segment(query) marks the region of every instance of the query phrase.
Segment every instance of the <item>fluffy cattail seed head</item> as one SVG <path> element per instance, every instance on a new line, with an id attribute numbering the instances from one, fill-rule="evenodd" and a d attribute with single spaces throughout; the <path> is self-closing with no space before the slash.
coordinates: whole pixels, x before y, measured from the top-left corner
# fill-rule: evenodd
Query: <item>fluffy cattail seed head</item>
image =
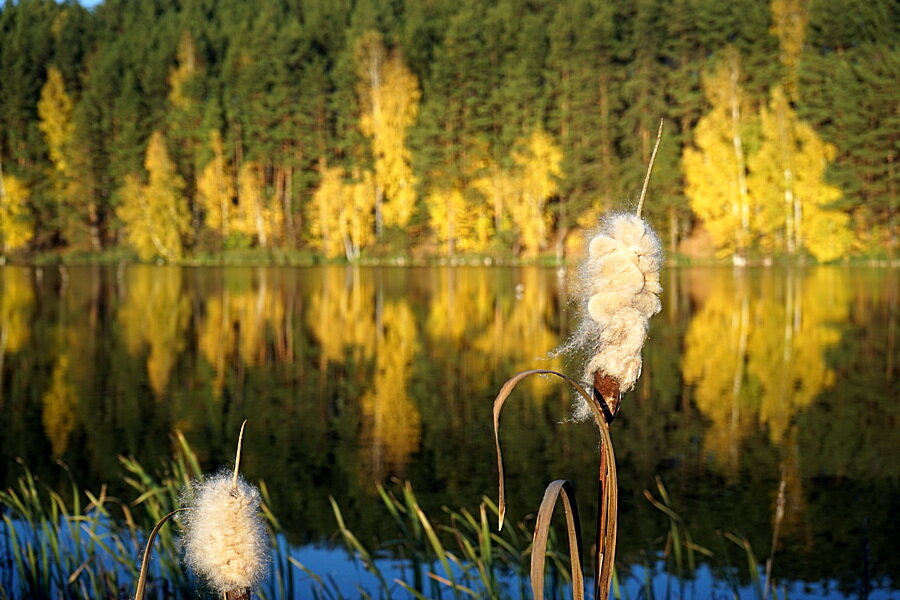
<path id="1" fill-rule="evenodd" d="M 581 275 L 582 321 L 575 335 L 565 347 L 586 350 L 589 356 L 584 371 L 584 379 L 588 386 L 592 387 L 597 373 L 617 383 L 619 395 L 631 389 L 640 375 L 642 365 L 641 350 L 647 336 L 649 318 L 661 310 L 659 295 L 662 290 L 659 273 L 663 258 L 662 248 L 658 237 L 644 220 L 633 214 L 614 214 L 604 219 L 599 230 L 588 244 L 588 257 L 583 261 Z M 577 419 L 586 418 L 591 412 L 580 400 L 573 416 Z"/>
<path id="2" fill-rule="evenodd" d="M 266 575 L 269 563 L 270 546 L 264 524 L 259 514 L 261 500 L 259 490 L 239 477 L 235 479 L 229 472 L 213 477 L 193 486 L 188 492 L 192 499 L 192 510 L 186 512 L 183 543 L 187 565 L 221 594 L 242 590 L 250 590 L 257 586 Z"/>

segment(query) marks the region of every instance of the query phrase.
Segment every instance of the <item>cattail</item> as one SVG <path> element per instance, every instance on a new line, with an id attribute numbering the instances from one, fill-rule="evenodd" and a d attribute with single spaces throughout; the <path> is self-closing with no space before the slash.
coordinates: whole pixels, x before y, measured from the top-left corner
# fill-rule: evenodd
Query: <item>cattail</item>
<path id="1" fill-rule="evenodd" d="M 601 230 L 589 243 L 589 256 L 585 262 L 584 272 L 587 296 L 588 328 L 594 330 L 595 352 L 587 361 L 584 377 L 592 386 L 598 372 L 616 382 L 620 395 L 631 389 L 640 375 L 642 363 L 641 351 L 647 336 L 649 318 L 661 311 L 659 295 L 662 291 L 659 276 L 662 259 L 662 253 L 660 241 L 649 225 L 638 216 L 630 214 L 617 214 L 606 219 Z"/>
<path id="2" fill-rule="evenodd" d="M 259 491 L 240 477 L 235 484 L 231 474 L 226 473 L 207 479 L 195 487 L 196 499 L 192 510 L 186 513 L 184 541 L 185 559 L 189 567 L 222 594 L 253 589 L 266 576 L 269 560 L 269 545 L 265 528 L 259 513 L 261 499 Z"/>
<path id="3" fill-rule="evenodd" d="M 270 559 L 270 546 L 266 529 L 259 512 L 261 501 L 260 491 L 237 474 L 243 430 L 242 425 L 234 474 L 222 473 L 195 484 L 187 490 L 186 496 L 190 497 L 191 510 L 186 512 L 183 543 L 187 565 L 226 598 L 245 597 L 266 577 Z"/>
<path id="4" fill-rule="evenodd" d="M 647 336 L 649 318 L 661 311 L 660 294 L 662 290 L 659 273 L 664 257 L 659 237 L 640 215 L 646 189 L 662 130 L 662 122 L 636 214 L 627 213 L 613 214 L 603 218 L 599 229 L 588 245 L 588 255 L 581 267 L 582 320 L 575 335 L 563 349 L 582 349 L 589 354 L 583 376 L 586 385 L 601 395 L 606 403 L 607 421 L 615 416 L 621 395 L 633 388 L 641 373 L 642 363 L 641 351 Z M 591 412 L 580 397 L 573 416 L 580 421 L 587 418 Z"/>

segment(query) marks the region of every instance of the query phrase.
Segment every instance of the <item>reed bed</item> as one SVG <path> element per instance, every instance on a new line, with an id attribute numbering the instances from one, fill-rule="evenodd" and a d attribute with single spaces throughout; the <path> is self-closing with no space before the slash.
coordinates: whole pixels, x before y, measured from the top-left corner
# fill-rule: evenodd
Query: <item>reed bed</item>
<path id="1" fill-rule="evenodd" d="M 494 525 L 501 511 L 496 503 L 485 497 L 476 510 L 443 508 L 438 514 L 425 514 L 410 483 L 398 481 L 378 489 L 384 519 L 395 524 L 394 534 L 388 539 L 364 543 L 344 517 L 339 499 L 331 499 L 336 523 L 332 547 L 343 550 L 377 584 L 357 587 L 342 572 L 339 583 L 333 574 L 315 572 L 304 565 L 298 552 L 287 543 L 284 531 L 270 508 L 269 489 L 260 482 L 261 507 L 270 535 L 272 562 L 269 576 L 255 592 L 262 599 L 311 598 L 329 600 L 360 598 L 480 598 L 498 600 L 529 598 L 534 516 L 505 526 L 499 533 Z M 79 488 L 73 480 L 66 495 L 50 490 L 22 464 L 22 475 L 14 486 L 0 493 L 1 522 L 0 543 L 0 599 L 134 598 L 144 544 L 154 524 L 179 506 L 179 492 L 202 472 L 184 436 L 176 432 L 174 457 L 160 469 L 148 469 L 133 458 L 121 458 L 121 478 L 133 492 L 127 500 Z M 752 596 L 761 600 L 764 588 L 769 590 L 768 598 L 785 598 L 785 587 L 765 582 L 761 566 L 748 542 L 739 532 L 723 532 L 719 538 L 702 545 L 693 540 L 687 521 L 680 516 L 660 480 L 656 490 L 647 492 L 668 523 L 656 549 L 647 554 L 642 569 L 639 557 L 631 557 L 612 572 L 611 597 L 624 600 L 677 596 L 691 585 L 694 568 L 711 564 L 727 577 L 724 582 L 733 598 Z M 163 527 L 158 534 L 148 574 L 144 598 L 216 597 L 182 566 L 177 528 Z M 550 529 L 545 556 L 545 598 L 563 598 L 571 595 L 572 579 L 567 542 Z M 716 552 L 707 549 L 718 543 Z"/>

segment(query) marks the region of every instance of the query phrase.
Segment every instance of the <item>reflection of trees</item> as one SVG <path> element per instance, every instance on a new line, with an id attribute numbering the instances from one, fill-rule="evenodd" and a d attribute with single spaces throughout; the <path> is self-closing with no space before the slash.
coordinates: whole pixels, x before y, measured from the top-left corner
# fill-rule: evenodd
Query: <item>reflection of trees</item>
<path id="1" fill-rule="evenodd" d="M 744 277 L 720 277 L 715 280 L 702 308 L 694 317 L 685 336 L 685 347 L 682 367 L 686 383 L 695 385 L 695 404 L 712 422 L 703 444 L 707 450 L 734 469 L 737 464 L 738 452 L 742 433 L 752 421 L 753 394 L 745 385 L 745 367 L 748 337 L 750 330 L 750 300 L 747 288 L 748 283 Z"/>
<path id="2" fill-rule="evenodd" d="M 786 271 L 782 274 L 765 271 L 760 281 L 744 272 L 703 272 L 715 279 L 708 283 L 709 293 L 686 333 L 683 370 L 686 383 L 694 384 L 696 405 L 711 422 L 703 444 L 720 461 L 726 461 L 732 473 L 737 464 L 741 440 L 759 425 L 766 426 L 773 443 L 780 444 L 794 416 L 834 382 L 834 373 L 826 364 L 826 353 L 840 341 L 838 325 L 847 319 L 848 298 L 843 270 L 819 269 L 811 272 Z"/>
<path id="3" fill-rule="evenodd" d="M 559 370 L 561 361 L 559 357 L 547 358 L 551 352 L 560 342 L 559 332 L 551 329 L 549 325 L 555 321 L 558 308 L 552 301 L 553 297 L 545 279 L 548 273 L 547 269 L 531 268 L 522 268 L 518 273 L 515 296 L 499 298 L 494 302 L 495 310 L 486 323 L 483 332 L 473 341 L 473 349 L 481 353 L 485 362 L 506 369 L 510 376 L 516 372 L 529 369 L 540 368 Z M 527 382 L 530 392 L 545 395 L 551 390 L 560 388 L 558 382 L 547 378 L 532 377 Z"/>
<path id="4" fill-rule="evenodd" d="M 780 444 L 794 417 L 799 411 L 809 406 L 820 392 L 834 384 L 834 372 L 826 363 L 826 353 L 841 341 L 838 326 L 847 321 L 849 300 L 844 270 L 818 269 L 807 275 L 789 269 L 782 278 L 766 277 L 761 294 L 757 298 L 758 306 L 757 321 L 752 333 L 748 350 L 748 374 L 758 381 L 760 388 L 759 422 L 768 426 L 770 438 L 775 445 Z"/>
<path id="5" fill-rule="evenodd" d="M 433 361 L 447 363 L 450 370 L 457 370 L 470 377 L 483 377 L 488 373 L 508 377 L 518 371 L 535 368 L 560 368 L 560 359 L 548 359 L 549 354 L 560 342 L 560 334 L 552 328 L 557 321 L 559 308 L 554 302 L 553 271 L 536 267 L 528 267 L 514 270 L 466 269 L 449 269 L 440 271 L 430 297 L 426 327 Z M 545 395 L 552 389 L 558 389 L 557 383 L 541 378 L 531 378 L 526 385 L 530 392 Z"/>
<path id="6" fill-rule="evenodd" d="M 34 297 L 30 274 L 27 269 L 15 267 L 1 267 L 0 272 L 0 326 L 0 367 L 1 369 L 6 352 L 16 352 L 23 347 L 29 336 L 29 323 L 30 315 L 33 309 Z"/>
<path id="7" fill-rule="evenodd" d="M 496 293 L 490 284 L 490 272 L 482 269 L 464 270 L 452 269 L 441 269 L 435 273 L 434 284 L 429 301 L 426 329 L 429 337 L 455 347 L 468 343 L 467 334 L 473 330 L 482 328 L 494 317 Z"/>
<path id="8" fill-rule="evenodd" d="M 421 435 L 421 421 L 418 408 L 409 396 L 407 388 L 412 359 L 417 349 L 417 334 L 414 316 L 406 299 L 386 302 L 382 311 L 376 350 L 375 371 L 371 389 L 364 394 L 361 401 L 363 431 L 362 436 L 364 452 L 363 464 L 368 466 L 364 479 L 369 482 L 383 480 L 387 473 L 401 475 L 412 454 L 417 450 Z"/>
<path id="9" fill-rule="evenodd" d="M 207 296 L 202 319 L 198 326 L 197 340 L 200 351 L 215 370 L 213 389 L 217 396 L 221 395 L 224 385 L 230 357 L 237 355 L 242 366 L 260 366 L 270 361 L 270 344 L 274 348 L 275 360 L 291 360 L 290 333 L 287 329 L 287 312 L 285 306 L 285 292 L 270 281 L 264 269 L 259 269 L 257 280 L 241 282 L 247 285 L 233 285 L 230 280 Z"/>
<path id="10" fill-rule="evenodd" d="M 50 387 L 43 397 L 43 405 L 42 420 L 47 436 L 50 440 L 53 456 L 59 458 L 67 449 L 70 435 L 76 425 L 76 417 L 75 410 L 77 402 L 76 392 L 69 380 L 69 357 L 64 354 L 59 357 L 52 373 Z"/>
<path id="11" fill-rule="evenodd" d="M 186 332 L 190 317 L 190 298 L 182 292 L 182 269 L 177 267 L 163 268 L 136 266 L 127 270 L 126 297 L 118 313 L 118 319 L 122 327 L 124 341 L 130 354 L 135 355 L 141 352 L 146 345 L 150 348 L 146 363 L 150 384 L 155 393 L 160 396 L 165 393 L 173 366 L 186 344 Z"/>
<path id="12" fill-rule="evenodd" d="M 350 353 L 356 363 L 372 356 L 376 337 L 375 315 L 376 309 L 375 289 L 371 271 L 355 268 L 329 267 L 322 270 L 322 287 L 312 294 L 308 316 L 309 325 L 320 346 L 320 367 L 324 368 L 329 362 L 343 363 L 347 358 L 346 353 Z"/>

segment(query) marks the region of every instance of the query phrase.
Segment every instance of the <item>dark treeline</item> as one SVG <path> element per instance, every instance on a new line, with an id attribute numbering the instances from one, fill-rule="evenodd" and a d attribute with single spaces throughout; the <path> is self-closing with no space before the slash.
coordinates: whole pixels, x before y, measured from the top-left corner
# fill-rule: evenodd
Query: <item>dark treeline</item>
<path id="1" fill-rule="evenodd" d="M 892 255 L 895 239 L 900 4 L 889 0 L 678 0 L 450 1 L 108 0 L 90 11 L 72 2 L 7 0 L 0 14 L 0 232 L 4 252 L 99 252 L 126 245 L 146 259 L 180 260 L 189 256 L 247 246 L 345 257 L 474 253 L 529 256 L 567 252 L 603 210 L 630 208 L 640 189 L 661 116 L 667 123 L 645 212 L 671 251 L 747 258 L 798 254 L 828 260 L 851 254 Z"/>

